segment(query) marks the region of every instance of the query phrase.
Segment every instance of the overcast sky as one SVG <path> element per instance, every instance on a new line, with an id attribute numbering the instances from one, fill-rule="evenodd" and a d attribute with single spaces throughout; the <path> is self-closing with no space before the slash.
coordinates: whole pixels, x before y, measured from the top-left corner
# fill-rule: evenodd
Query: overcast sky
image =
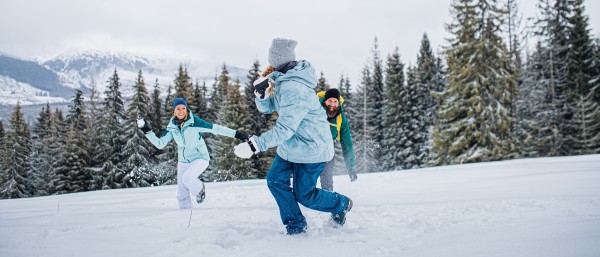
<path id="1" fill-rule="evenodd" d="M 269 0 L 261 1 L 227 0 L 208 1 L 106 0 L 0 0 L 0 52 L 24 59 L 48 58 L 73 49 L 91 49 L 120 51 L 199 60 L 217 67 L 223 63 L 248 69 L 257 58 L 264 67 L 267 63 L 267 50 L 273 37 L 287 37 L 299 41 L 296 51 L 298 58 L 310 60 L 318 72 L 323 71 L 330 82 L 336 85 L 342 73 L 350 75 L 352 85 L 358 82 L 361 71 L 369 56 L 376 35 L 378 39 L 381 53 L 385 58 L 397 46 L 405 63 L 415 64 L 422 34 L 427 32 L 435 52 L 445 43 L 444 24 L 451 21 L 449 14 L 450 0 L 297 0 L 283 1 Z M 598 36 L 600 27 L 600 0 L 587 0 L 585 13 L 589 16 L 593 35 Z M 538 0 L 520 0 L 520 8 L 526 18 L 536 14 L 535 6 Z"/>

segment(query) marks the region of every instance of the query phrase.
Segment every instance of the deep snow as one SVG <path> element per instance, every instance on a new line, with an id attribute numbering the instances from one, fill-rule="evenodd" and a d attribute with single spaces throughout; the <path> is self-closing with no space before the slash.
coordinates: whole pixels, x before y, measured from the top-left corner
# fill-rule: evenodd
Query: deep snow
<path id="1" fill-rule="evenodd" d="M 188 229 L 190 211 L 177 209 L 175 186 L 98 191 L 28 199 L 0 200 L 0 257 L 34 256 L 196 256 L 312 256 L 436 256 L 452 256 L 469 257 L 492 256 L 529 257 L 600 256 L 600 154 L 587 156 L 529 159 L 359 175 L 358 181 L 351 183 L 346 175 L 335 177 L 335 190 L 353 198 L 354 206 L 343 229 L 329 226 L 329 214 L 301 208 L 309 224 L 308 234 L 299 236 L 287 236 L 279 218 L 277 207 L 263 180 L 207 183 L 207 201 L 193 209 L 191 223 Z"/>

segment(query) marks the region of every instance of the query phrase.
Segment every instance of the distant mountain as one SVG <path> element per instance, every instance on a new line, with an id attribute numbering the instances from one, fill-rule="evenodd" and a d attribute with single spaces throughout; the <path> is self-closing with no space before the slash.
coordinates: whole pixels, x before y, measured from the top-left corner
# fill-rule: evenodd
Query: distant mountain
<path id="1" fill-rule="evenodd" d="M 29 96 L 51 96 L 65 98 L 70 97 L 74 92 L 73 88 L 66 87 L 61 83 L 59 78 L 56 73 L 35 62 L 22 60 L 7 56 L 0 55 L 0 89 L 2 89 L 1 95 L 3 99 L 1 103 L 9 103 L 8 98 L 21 98 L 25 99 Z"/>
<path id="2" fill-rule="evenodd" d="M 122 93 L 125 98 L 133 94 L 132 87 L 140 69 L 150 91 L 153 88 L 157 79 L 162 92 L 165 92 L 168 86 L 173 84 L 179 65 L 183 64 L 194 81 L 201 83 L 205 81 L 210 86 L 214 81 L 215 76 L 220 73 L 221 65 L 212 65 L 199 61 L 157 57 L 149 57 L 125 53 L 120 53 L 93 51 L 74 51 L 61 54 L 50 59 L 34 61 L 21 60 L 0 54 L 0 104 L 14 105 L 18 101 L 23 105 L 67 101 L 71 98 L 75 89 L 80 89 L 87 93 L 94 85 L 102 97 L 108 81 L 116 68 L 122 85 Z M 247 82 L 247 70 L 237 67 L 227 66 L 233 80 L 238 79 L 243 83 Z"/>

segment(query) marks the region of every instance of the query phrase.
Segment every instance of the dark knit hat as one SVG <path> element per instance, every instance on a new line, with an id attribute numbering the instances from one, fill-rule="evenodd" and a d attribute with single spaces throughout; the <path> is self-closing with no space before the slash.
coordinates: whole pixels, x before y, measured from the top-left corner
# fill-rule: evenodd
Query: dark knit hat
<path id="1" fill-rule="evenodd" d="M 186 106 L 186 108 L 188 108 L 189 110 L 186 100 L 183 98 L 175 98 L 173 102 L 173 106 L 174 108 L 178 105 L 182 104 Z"/>
<path id="2" fill-rule="evenodd" d="M 340 93 L 338 89 L 336 88 L 332 88 L 328 90 L 327 90 L 324 97 L 324 101 L 328 101 L 326 100 L 333 97 L 336 98 L 339 102 L 340 100 Z"/>

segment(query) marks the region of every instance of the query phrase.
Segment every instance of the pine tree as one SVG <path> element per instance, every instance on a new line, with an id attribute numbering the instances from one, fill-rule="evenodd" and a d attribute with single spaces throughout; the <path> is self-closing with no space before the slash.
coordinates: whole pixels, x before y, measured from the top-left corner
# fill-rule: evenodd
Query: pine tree
<path id="1" fill-rule="evenodd" d="M 90 156 L 88 152 L 89 147 L 86 131 L 88 127 L 88 122 L 86 114 L 86 110 L 82 91 L 77 89 L 72 99 L 72 105 L 69 105 L 69 109 L 66 118 L 66 125 L 67 129 L 63 155 L 59 157 L 58 165 L 54 167 L 58 173 L 65 174 L 66 184 L 66 190 L 69 192 L 79 192 L 88 190 L 90 184 L 95 184 L 92 182 L 93 178 L 90 170 L 87 169 L 89 164 Z"/>
<path id="2" fill-rule="evenodd" d="M 174 110 L 173 106 L 174 96 L 172 93 L 172 87 L 169 85 L 163 107 L 163 110 L 161 115 L 162 119 L 161 126 L 162 130 L 160 131 L 165 131 L 170 121 L 174 114 Z M 175 168 L 176 164 L 177 154 L 177 149 L 175 143 L 171 143 L 161 150 L 162 153 L 158 156 L 159 161 L 164 162 L 169 162 L 171 167 Z M 163 132 L 160 133 L 156 136 L 161 136 Z"/>
<path id="3" fill-rule="evenodd" d="M 68 192 L 67 186 L 68 174 L 63 173 L 66 171 L 55 168 L 60 166 L 65 152 L 64 146 L 66 145 L 66 131 L 64 131 L 65 123 L 63 115 L 61 111 L 56 108 L 49 126 L 49 132 L 48 136 L 44 142 L 44 144 L 48 146 L 48 161 L 51 165 L 52 169 L 51 179 L 48 183 L 48 194 L 62 194 Z"/>
<path id="4" fill-rule="evenodd" d="M 385 101 L 383 69 L 382 61 L 380 57 L 379 48 L 377 39 L 376 37 L 372 51 L 373 65 L 373 71 L 371 75 L 371 84 L 367 91 L 367 103 L 369 106 L 369 111 L 367 114 L 367 125 L 372 128 L 372 132 L 371 137 L 376 145 L 380 147 L 373 148 L 374 156 L 382 156 L 381 147 L 383 144 L 383 138 L 384 130 L 387 129 L 384 125 L 383 121 L 384 117 L 384 99 Z M 382 171 L 380 166 L 374 167 L 376 171 Z"/>
<path id="5" fill-rule="evenodd" d="M 207 91 L 207 95 L 209 95 L 208 101 L 208 114 L 205 120 L 206 120 L 212 123 L 216 123 L 219 109 L 221 105 L 218 101 L 222 100 L 221 99 L 219 93 L 218 84 L 219 80 L 218 75 L 216 72 L 213 83 L 211 86 L 210 95 Z"/>
<path id="6" fill-rule="evenodd" d="M 433 130 L 435 115 L 434 115 L 437 104 L 433 95 L 434 94 L 441 91 L 439 88 L 440 84 L 438 74 L 441 75 L 438 66 L 439 65 L 438 60 L 433 54 L 427 34 L 424 34 L 421 41 L 421 45 L 417 59 L 417 63 L 416 72 L 418 85 L 415 85 L 423 96 L 423 108 L 425 108 L 421 117 L 419 118 L 423 121 L 423 126 L 418 128 L 417 132 L 421 135 L 421 146 L 418 151 L 423 154 L 422 158 L 424 163 L 430 163 L 429 154 L 431 148 L 430 139 L 430 135 Z"/>
<path id="7" fill-rule="evenodd" d="M 524 66 L 520 85 L 519 86 L 517 98 L 515 106 L 517 113 L 517 122 L 520 128 L 524 130 L 523 134 L 519 135 L 519 139 L 523 142 L 519 143 L 521 155 L 528 157 L 538 157 L 540 149 L 545 149 L 547 145 L 552 145 L 552 139 L 555 137 L 544 137 L 539 129 L 546 120 L 545 118 L 546 114 L 543 109 L 545 101 L 546 91 L 545 93 L 547 81 L 545 77 L 546 71 L 543 58 L 545 50 L 539 41 L 535 49 Z M 555 131 L 558 132 L 557 128 Z"/>
<path id="8" fill-rule="evenodd" d="M 218 180 L 232 180 L 256 178 L 257 174 L 254 169 L 252 161 L 240 158 L 234 158 L 231 154 L 233 147 L 240 143 L 238 139 L 224 137 L 220 137 L 221 143 L 221 149 L 216 154 L 215 166 L 218 171 Z M 238 80 L 234 85 L 229 86 L 228 91 L 227 98 L 224 103 L 222 114 L 221 125 L 247 133 L 250 131 L 249 121 L 250 117 L 248 110 L 245 106 L 244 99 L 240 92 L 240 84 Z"/>
<path id="9" fill-rule="evenodd" d="M 313 89 L 317 92 L 326 91 L 330 89 L 330 87 L 325 78 L 323 72 L 321 72 L 317 84 L 317 86 Z"/>
<path id="10" fill-rule="evenodd" d="M 123 149 L 124 161 L 124 166 L 125 170 L 128 174 L 124 179 L 127 186 L 130 187 L 149 186 L 152 179 L 148 177 L 149 171 L 149 167 L 152 163 L 151 154 L 151 149 L 156 149 L 145 137 L 144 133 L 137 127 L 136 121 L 138 117 L 148 117 L 150 112 L 148 107 L 150 106 L 150 100 L 141 69 L 133 86 L 134 95 L 126 113 L 127 120 L 124 126 L 124 132 L 127 136 L 127 141 Z"/>
<path id="11" fill-rule="evenodd" d="M 538 107 L 534 138 L 536 139 L 536 152 L 541 156 L 556 156 L 564 154 L 563 147 L 564 142 L 563 135 L 565 128 L 565 117 L 569 116 L 566 111 L 566 99 L 565 95 L 566 77 L 565 69 L 566 61 L 567 41 L 565 37 L 566 31 L 566 9 L 562 7 L 558 10 L 547 0 L 540 0 L 538 6 L 540 13 L 538 20 L 535 22 L 537 30 L 535 33 L 539 38 L 540 45 L 537 49 L 538 58 L 537 63 L 528 65 L 529 71 L 535 73 L 526 75 L 533 78 L 528 81 L 539 85 L 524 85 L 524 88 L 532 88 L 535 92 L 537 88 L 541 88 L 544 92 L 542 104 Z M 556 0 L 557 6 L 565 6 L 562 0 Z"/>
<path id="12" fill-rule="evenodd" d="M 431 96 L 430 91 L 431 84 L 427 85 L 422 84 L 420 76 L 422 75 L 419 71 L 417 67 L 409 67 L 407 74 L 406 102 L 411 104 L 405 104 L 406 108 L 405 112 L 408 117 L 405 127 L 406 135 L 412 143 L 412 147 L 404 149 L 403 154 L 404 154 L 403 163 L 405 169 L 420 168 L 426 165 L 429 161 L 428 155 L 430 150 L 429 137 L 429 132 L 432 128 L 432 122 L 433 118 L 430 112 L 429 100 Z"/>
<path id="13" fill-rule="evenodd" d="M 248 122 L 249 126 L 248 131 L 252 135 L 259 135 L 269 130 L 270 126 L 275 123 L 274 114 L 263 114 L 258 111 L 255 101 L 254 87 L 253 84 L 261 75 L 259 60 L 255 60 L 247 76 L 248 81 L 244 89 L 244 108 L 247 108 L 249 117 Z M 258 157 L 253 157 L 251 160 L 253 164 L 253 172 L 257 178 L 265 179 L 265 178 L 273 159 L 275 150 L 270 148 L 267 152 L 260 153 Z"/>
<path id="14" fill-rule="evenodd" d="M 101 108 L 102 106 L 102 102 L 100 98 L 100 92 L 98 92 L 95 82 L 92 82 L 90 94 L 88 98 L 89 100 L 89 108 L 87 108 L 87 130 L 86 128 L 87 145 L 89 146 L 88 153 L 90 157 L 88 165 L 95 168 L 101 165 L 96 158 L 93 158 L 99 150 L 98 144 L 100 136 L 98 132 L 100 124 L 100 117 L 102 112 Z M 93 171 L 94 181 L 98 182 L 101 178 L 100 174 Z M 90 184 L 90 190 L 100 189 L 94 185 L 97 183 L 92 183 L 94 184 Z"/>
<path id="15" fill-rule="evenodd" d="M 207 93 L 206 81 L 204 81 L 201 86 L 197 83 L 195 84 L 193 100 L 194 104 L 192 105 L 197 107 L 193 110 L 193 111 L 195 115 L 199 117 L 204 119 L 209 116 Z"/>
<path id="16" fill-rule="evenodd" d="M 28 158 L 30 154 L 30 134 L 22 114 L 20 103 L 18 102 L 11 117 L 8 124 L 8 128 L 4 135 L 3 148 L 3 168 L 0 179 L 0 199 L 22 198 L 30 196 L 31 192 L 28 189 L 28 179 L 29 162 Z"/>
<path id="17" fill-rule="evenodd" d="M 479 0 L 474 2 L 470 0 L 454 0 L 451 7 L 454 16 L 454 23 L 447 26 L 448 31 L 454 36 L 449 40 L 450 45 L 445 51 L 450 71 L 448 78 L 449 84 L 447 90 L 443 94 L 443 100 L 438 109 L 438 114 L 450 128 L 434 133 L 434 141 L 433 150 L 438 153 L 436 163 L 461 163 L 498 160 L 510 158 L 515 149 L 514 144 L 514 136 L 511 132 L 512 120 L 510 109 L 514 97 L 511 93 L 516 85 L 514 70 L 509 53 L 500 36 L 501 28 L 505 11 L 497 7 L 496 1 Z"/>
<path id="18" fill-rule="evenodd" d="M 596 153 L 600 153 L 600 40 L 596 38 L 594 46 L 594 58 L 595 70 L 594 74 L 595 74 L 591 80 L 592 88 L 590 94 L 585 98 L 591 102 L 593 107 L 593 111 L 590 115 L 592 118 L 592 122 L 589 127 L 591 132 L 596 135 L 591 141 L 591 147 L 592 152 Z"/>
<path id="19" fill-rule="evenodd" d="M 345 77 L 342 75 L 339 82 L 338 86 L 341 95 L 344 99 L 343 107 L 345 116 L 354 118 L 355 114 L 355 106 L 356 106 L 354 94 L 352 92 L 351 88 L 351 84 L 348 77 L 347 76 Z"/>
<path id="20" fill-rule="evenodd" d="M 565 139 L 564 150 L 570 154 L 584 154 L 593 153 L 594 138 L 598 134 L 591 127 L 594 122 L 593 112 L 598 104 L 590 100 L 589 95 L 593 87 L 592 78 L 597 75 L 594 60 L 594 53 L 593 42 L 590 36 L 589 19 L 584 13 L 585 9 L 583 5 L 583 0 L 575 0 L 571 2 L 572 6 L 573 15 L 569 17 L 568 35 L 569 43 L 569 49 L 567 57 L 566 68 L 567 75 L 566 84 L 567 88 L 566 92 L 567 108 L 572 115 L 567 121 L 568 133 L 564 135 Z"/>
<path id="21" fill-rule="evenodd" d="M 5 132 L 4 130 L 4 126 L 2 120 L 0 120 L 0 139 L 4 139 Z"/>
<path id="22" fill-rule="evenodd" d="M 158 79 L 156 79 L 153 91 L 151 95 L 151 101 L 148 115 L 147 120 L 152 131 L 159 135 L 163 134 L 162 133 L 162 128 L 163 124 L 162 117 L 162 107 L 163 105 L 162 100 L 160 97 L 160 91 Z M 153 153 L 157 153 L 157 151 L 153 151 Z"/>
<path id="23" fill-rule="evenodd" d="M 187 68 L 185 68 L 180 64 L 177 75 L 174 81 L 175 87 L 175 98 L 185 98 L 188 103 L 188 107 L 192 110 L 197 109 L 193 100 L 193 85 L 187 71 Z"/>
<path id="24" fill-rule="evenodd" d="M 100 134 L 101 150 L 97 155 L 103 162 L 101 170 L 105 178 L 103 188 L 120 188 L 125 186 L 125 181 L 126 171 L 120 166 L 123 160 L 122 149 L 126 141 L 123 125 L 126 119 L 123 101 L 120 90 L 121 84 L 116 69 L 113 74 L 107 82 L 109 84 L 105 92 L 104 107 L 105 111 L 101 118 L 101 126 L 99 132 Z"/>
<path id="25" fill-rule="evenodd" d="M 378 157 L 375 149 L 380 147 L 373 138 L 374 129 L 368 125 L 368 120 L 371 113 L 369 104 L 368 93 L 372 81 L 370 68 L 367 64 L 363 69 L 362 80 L 358 88 L 356 96 L 356 113 L 355 118 L 349 120 L 350 124 L 353 129 L 351 131 L 354 142 L 355 154 L 355 160 L 356 172 L 361 173 L 374 172 L 378 171 Z"/>
<path id="26" fill-rule="evenodd" d="M 74 124 L 71 124 L 67 131 L 63 154 L 59 159 L 58 164 L 55 168 L 56 172 L 65 175 L 66 187 L 66 192 L 79 192 L 88 190 L 89 184 L 93 183 L 91 175 L 86 168 L 88 164 L 86 160 L 88 156 L 87 152 L 83 145 L 81 145 L 81 132 L 76 129 Z"/>
<path id="27" fill-rule="evenodd" d="M 30 154 L 30 158 L 31 176 L 33 188 L 32 195 L 37 196 L 44 196 L 49 195 L 48 181 L 51 181 L 54 173 L 52 165 L 52 158 L 48 155 L 49 151 L 49 147 L 45 142 L 50 133 L 52 118 L 52 114 L 48 103 L 41 111 L 38 116 L 36 123 L 33 129 L 32 140 L 32 146 Z"/>
<path id="28" fill-rule="evenodd" d="M 214 91 L 210 100 L 212 110 L 216 115 L 216 119 L 212 123 L 223 125 L 223 118 L 228 99 L 228 89 L 231 85 L 230 81 L 229 72 L 225 63 L 222 67 L 221 73 L 214 87 Z M 217 180 L 221 178 L 220 173 L 225 172 L 229 169 L 220 164 L 226 156 L 218 154 L 226 150 L 227 146 L 218 135 L 210 135 L 206 132 L 203 136 L 207 144 L 211 160 L 214 160 L 211 166 L 203 173 L 203 177 L 212 179 L 213 180 Z"/>
<path id="29" fill-rule="evenodd" d="M 397 47 L 393 54 L 387 57 L 387 61 L 385 81 L 385 103 L 383 107 L 384 112 L 383 121 L 383 127 L 386 129 L 383 131 L 382 152 L 382 166 L 383 170 L 394 170 L 403 168 L 403 153 L 406 149 L 410 149 L 413 143 L 408 136 L 407 126 L 409 113 L 407 111 L 411 104 L 406 97 L 408 93 L 404 84 L 404 66 Z"/>

